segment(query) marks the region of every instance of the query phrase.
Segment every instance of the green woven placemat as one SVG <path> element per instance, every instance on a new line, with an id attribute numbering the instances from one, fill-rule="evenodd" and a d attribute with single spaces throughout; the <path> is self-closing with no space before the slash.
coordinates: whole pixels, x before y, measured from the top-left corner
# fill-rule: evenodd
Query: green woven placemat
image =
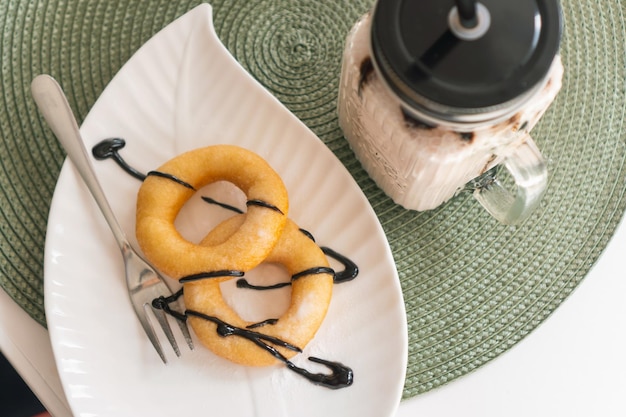
<path id="1" fill-rule="evenodd" d="M 216 1 L 212 3 L 217 34 L 242 65 L 312 129 L 350 170 L 374 207 L 387 234 L 398 267 L 406 304 L 409 330 L 409 358 L 404 398 L 413 397 L 472 371 L 513 346 L 551 314 L 579 284 L 605 247 L 624 211 L 626 182 L 625 87 L 625 9 L 619 0 L 563 0 L 565 24 L 562 53 L 566 70 L 562 92 L 532 135 L 549 160 L 550 178 L 548 194 L 537 214 L 517 229 L 496 224 L 470 196 L 460 196 L 436 211 L 420 213 L 403 210 L 383 195 L 360 167 L 338 127 L 335 107 L 342 49 L 345 35 L 356 19 L 372 5 L 372 0 L 288 0 Z M 6 0 L 0 3 L 1 66 L 0 153 L 0 284 L 13 299 L 38 322 L 45 326 L 43 299 L 43 252 L 48 209 L 64 154 L 51 133 L 45 130 L 28 92 L 33 76 L 49 72 L 63 84 L 78 118 L 82 121 L 107 83 L 135 51 L 156 32 L 200 2 L 194 1 Z"/>

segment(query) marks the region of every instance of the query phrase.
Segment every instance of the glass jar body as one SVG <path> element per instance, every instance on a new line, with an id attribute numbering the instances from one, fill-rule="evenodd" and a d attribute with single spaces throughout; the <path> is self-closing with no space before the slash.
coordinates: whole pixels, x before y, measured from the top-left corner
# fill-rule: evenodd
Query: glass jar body
<path id="1" fill-rule="evenodd" d="M 338 105 L 339 123 L 358 160 L 378 186 L 397 203 L 406 208 L 420 211 L 434 209 L 457 194 L 469 182 L 502 162 L 520 146 L 531 139 L 529 133 L 555 98 L 560 88 L 563 69 L 559 55 L 555 57 L 547 76 L 533 94 L 528 96 L 523 103 L 504 116 L 494 120 L 468 123 L 453 122 L 446 120 L 422 120 L 392 93 L 377 72 L 376 65 L 372 58 L 370 41 L 371 12 L 358 21 L 347 36 L 342 65 Z"/>

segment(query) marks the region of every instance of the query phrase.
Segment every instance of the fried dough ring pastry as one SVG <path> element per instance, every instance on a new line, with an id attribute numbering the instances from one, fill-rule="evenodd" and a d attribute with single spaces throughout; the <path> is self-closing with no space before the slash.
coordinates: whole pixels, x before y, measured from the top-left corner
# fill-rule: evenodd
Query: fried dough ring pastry
<path id="1" fill-rule="evenodd" d="M 254 323 L 243 320 L 223 299 L 218 281 L 212 279 L 185 283 L 183 293 L 187 313 L 188 321 L 203 345 L 218 355 L 237 363 L 250 366 L 266 366 L 279 363 L 277 359 L 252 341 L 244 337 L 232 337 L 220 335 L 217 322 L 198 317 L 190 312 L 197 312 L 224 322 L 241 329 L 249 328 L 253 331 L 276 338 L 302 349 L 314 337 L 324 318 L 331 300 L 333 284 L 333 272 L 330 268 L 326 257 L 317 244 L 303 233 L 294 222 L 288 219 L 279 241 L 264 262 L 283 264 L 292 278 L 291 293 L 291 304 L 285 313 L 274 323 L 251 328 Z M 221 223 L 207 235 L 201 244 L 211 248 L 227 240 L 247 222 L 247 214 L 232 217 Z M 286 358 L 291 358 L 298 352 L 290 349 L 274 346 Z"/>
<path id="2" fill-rule="evenodd" d="M 170 160 L 156 170 L 149 172 L 137 195 L 136 234 L 139 245 L 147 258 L 164 273 L 175 279 L 180 279 L 201 274 L 208 270 L 215 271 L 225 269 L 244 271 L 252 269 L 265 259 L 277 242 L 285 225 L 288 208 L 288 195 L 281 178 L 260 156 L 243 148 L 231 145 L 215 145 L 186 152 Z M 245 219 L 233 233 L 219 243 L 199 245 L 185 239 L 175 228 L 174 222 L 180 210 L 196 191 L 204 186 L 221 180 L 233 183 L 246 194 L 248 210 Z"/>

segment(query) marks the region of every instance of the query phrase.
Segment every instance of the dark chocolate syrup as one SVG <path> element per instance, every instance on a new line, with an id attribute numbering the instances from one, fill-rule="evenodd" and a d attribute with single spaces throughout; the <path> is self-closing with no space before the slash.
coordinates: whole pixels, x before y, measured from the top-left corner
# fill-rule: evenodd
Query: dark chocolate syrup
<path id="1" fill-rule="evenodd" d="M 458 132 L 458 134 L 462 141 L 469 143 L 473 142 L 473 141 L 475 137 L 475 133 L 473 132 Z"/>
<path id="2" fill-rule="evenodd" d="M 281 214 L 284 214 L 279 208 L 264 201 L 256 199 L 251 199 L 253 200 L 249 200 L 246 202 L 246 206 L 251 206 L 253 205 L 262 207 L 270 209 L 275 211 Z"/>
<path id="3" fill-rule="evenodd" d="M 406 127 L 413 129 L 431 130 L 436 128 L 437 126 L 419 120 L 409 113 L 404 107 L 400 106 L 400 110 L 402 114 L 404 122 Z"/>
<path id="4" fill-rule="evenodd" d="M 331 274 L 335 277 L 335 272 L 332 268 L 326 267 L 315 267 L 300 272 L 295 274 L 291 276 L 291 282 L 284 282 L 266 286 L 260 286 L 251 284 L 244 278 L 237 280 L 236 284 L 238 288 L 242 288 L 258 290 L 270 290 L 282 288 L 288 286 L 290 286 L 292 282 L 304 276 L 310 275 L 321 274 Z"/>
<path id="5" fill-rule="evenodd" d="M 196 274 L 183 277 L 179 279 L 179 282 L 184 284 L 185 283 L 197 281 L 205 279 L 215 278 L 220 277 L 240 277 L 244 276 L 244 272 L 235 270 L 222 270 L 218 271 L 203 272 Z"/>
<path id="6" fill-rule="evenodd" d="M 266 325 L 273 325 L 277 323 L 279 319 L 273 318 L 269 319 L 267 319 L 260 322 L 256 323 L 246 326 L 247 329 L 252 329 L 262 327 Z"/>
<path id="7" fill-rule="evenodd" d="M 242 214 L 244 213 L 244 211 L 238 208 L 228 204 L 222 203 L 212 198 L 205 196 L 200 197 L 206 202 L 210 204 L 216 205 L 220 207 L 224 208 L 237 213 Z"/>
<path id="8" fill-rule="evenodd" d="M 334 362 L 311 356 L 307 358 L 311 361 L 324 365 L 332 371 L 331 375 L 319 373 L 312 373 L 303 368 L 295 366 L 292 362 L 288 361 L 285 362 L 288 368 L 309 380 L 314 384 L 333 389 L 338 389 L 347 387 L 353 384 L 354 376 L 352 369 L 338 362 Z"/>
<path id="9" fill-rule="evenodd" d="M 301 229 L 299 229 L 301 233 L 305 234 L 306 238 L 307 237 L 314 242 L 316 242 L 315 238 L 314 237 L 308 230 L 300 228 Z"/>
<path id="10" fill-rule="evenodd" d="M 283 288 L 291 285 L 291 282 L 284 282 L 265 286 L 261 286 L 250 284 L 246 279 L 242 278 L 237 280 L 236 285 L 239 288 L 251 289 L 260 291 L 265 290 L 271 290 Z"/>
<path id="11" fill-rule="evenodd" d="M 333 281 L 335 284 L 339 284 L 350 281 L 357 277 L 359 271 L 358 267 L 353 261 L 330 248 L 326 247 L 321 247 L 322 250 L 327 256 L 332 258 L 339 262 L 343 265 L 344 269 L 340 271 L 335 271 L 334 269 L 326 267 L 318 267 L 295 274 L 291 277 L 291 281 L 265 286 L 260 286 L 251 284 L 244 278 L 237 280 L 237 287 L 241 288 L 257 290 L 268 290 L 279 289 L 291 285 L 292 281 L 304 275 L 326 273 L 333 274 Z M 315 241 L 311 233 L 301 228 L 300 231 L 312 240 Z"/>
<path id="12" fill-rule="evenodd" d="M 277 337 L 267 335 L 254 331 L 249 328 L 241 328 L 230 324 L 216 317 L 192 310 L 187 310 L 183 313 L 170 309 L 169 304 L 177 300 L 183 293 L 182 289 L 170 297 L 159 297 L 152 302 L 153 307 L 162 310 L 180 320 L 186 321 L 190 316 L 213 322 L 217 325 L 216 330 L 219 336 L 224 337 L 236 336 L 249 340 L 285 364 L 287 368 L 313 383 L 327 388 L 336 389 L 344 388 L 352 385 L 354 378 L 352 369 L 340 363 L 309 356 L 310 361 L 324 365 L 330 370 L 331 374 L 314 373 L 297 366 L 278 351 L 277 347 L 282 347 L 302 354 L 302 349 Z M 276 322 L 269 320 L 258 324 L 263 325 Z"/>
<path id="13" fill-rule="evenodd" d="M 352 260 L 328 247 L 321 247 L 322 251 L 328 256 L 334 259 L 339 262 L 344 266 L 344 270 L 337 272 L 336 270 L 334 273 L 334 283 L 339 284 L 350 281 L 357 277 L 359 271 L 358 267 Z"/>
<path id="14" fill-rule="evenodd" d="M 358 267 L 355 263 L 345 256 L 337 252 L 330 248 L 321 246 L 321 249 L 327 256 L 332 258 L 339 262 L 343 265 L 344 269 L 338 272 L 334 270 L 334 283 L 337 284 L 353 280 L 357 276 L 359 272 Z M 299 230 L 315 243 L 316 241 L 313 235 L 308 231 L 304 229 L 300 228 Z"/>
<path id="15" fill-rule="evenodd" d="M 360 69 L 360 75 L 357 89 L 359 97 L 361 96 L 363 88 L 375 77 L 374 66 L 370 56 L 368 56 L 361 62 Z"/>
<path id="16" fill-rule="evenodd" d="M 171 174 L 158 171 L 149 171 L 146 176 L 155 176 L 171 180 L 191 190 L 196 191 L 195 187 L 179 178 Z"/>
<path id="17" fill-rule="evenodd" d="M 183 313 L 170 308 L 170 303 L 174 302 L 184 293 L 182 289 L 173 295 L 168 297 L 161 296 L 152 300 L 152 308 L 160 309 L 180 321 L 185 321 L 191 316 L 214 322 L 217 326 L 216 331 L 222 337 L 236 336 L 248 339 L 284 363 L 287 368 L 317 385 L 333 389 L 343 388 L 352 385 L 354 376 L 352 369 L 338 362 L 334 362 L 314 357 L 308 357 L 310 361 L 326 366 L 331 372 L 330 374 L 314 373 L 297 366 L 278 351 L 275 346 L 282 347 L 300 353 L 302 349 L 278 338 L 253 331 L 252 329 L 277 323 L 278 319 L 271 318 L 248 326 L 244 329 L 229 324 L 215 317 L 191 310 L 187 310 Z M 117 152 L 125 146 L 125 141 L 119 138 L 105 139 L 94 146 L 91 153 L 100 161 L 110 157 L 125 171 L 137 179 L 143 181 L 148 175 L 161 177 L 169 179 L 185 187 L 195 191 L 195 187 L 188 183 L 170 174 L 157 171 L 151 171 L 144 175 L 127 164 Z M 291 277 L 292 281 L 306 275 L 326 273 L 333 274 L 335 284 L 353 280 L 358 274 L 358 267 L 351 260 L 329 248 L 322 247 L 323 252 L 344 265 L 344 270 L 337 273 L 332 268 L 324 267 L 315 267 L 295 274 Z M 224 270 L 220 271 L 211 271 L 192 275 L 179 279 L 182 283 L 227 276 L 234 277 L 240 277 L 244 275 L 243 271 Z M 246 279 L 239 279 L 236 287 L 261 290 L 281 288 L 291 284 L 291 282 L 262 287 L 249 284 Z M 284 214 L 279 208 L 261 200 L 252 199 L 246 202 L 246 206 L 255 205 L 271 209 Z M 202 197 L 207 203 L 214 204 L 238 213 L 244 212 L 233 206 L 219 202 L 209 197 Z M 313 235 L 304 229 L 299 230 L 315 242 Z"/>
<path id="18" fill-rule="evenodd" d="M 92 155 L 98 160 L 103 160 L 107 158 L 112 158 L 121 168 L 132 176 L 142 181 L 145 179 L 145 175 L 136 170 L 129 165 L 124 160 L 119 154 L 118 150 L 122 149 L 125 145 L 125 141 L 120 138 L 110 138 L 102 141 L 94 146 L 92 150 Z"/>
<path id="19" fill-rule="evenodd" d="M 326 267 L 313 267 L 295 274 L 291 277 L 292 282 L 302 277 L 310 275 L 325 274 L 332 274 L 334 277 L 334 271 L 332 268 Z"/>

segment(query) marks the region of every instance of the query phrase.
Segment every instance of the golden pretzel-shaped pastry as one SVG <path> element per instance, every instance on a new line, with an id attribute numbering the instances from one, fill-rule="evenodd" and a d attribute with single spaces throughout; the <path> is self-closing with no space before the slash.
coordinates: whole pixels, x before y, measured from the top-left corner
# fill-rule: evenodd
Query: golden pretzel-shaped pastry
<path id="1" fill-rule="evenodd" d="M 288 220 L 277 244 L 264 262 L 283 264 L 292 278 L 291 291 L 291 304 L 285 313 L 275 321 L 256 327 L 254 323 L 243 320 L 223 299 L 219 282 L 213 279 L 185 283 L 183 294 L 189 322 L 202 344 L 217 354 L 236 363 L 251 366 L 265 366 L 278 363 L 278 359 L 249 338 L 243 337 L 225 337 L 218 328 L 218 322 L 222 322 L 239 329 L 248 329 L 266 336 L 272 337 L 301 349 L 314 337 L 326 314 L 331 299 L 333 284 L 333 271 L 329 266 L 327 258 L 317 244 L 301 231 L 293 221 Z M 231 218 L 223 222 L 207 235 L 201 244 L 210 247 L 217 245 L 226 240 L 238 230 L 247 221 L 244 213 Z M 284 348 L 270 342 L 284 358 L 290 358 L 296 354 L 297 350 Z"/>
<path id="2" fill-rule="evenodd" d="M 145 256 L 160 270 L 174 279 L 200 276 L 207 272 L 226 270 L 248 271 L 263 261 L 277 242 L 287 219 L 288 203 L 287 191 L 280 177 L 260 156 L 243 148 L 230 145 L 215 145 L 186 152 L 170 160 L 156 170 L 149 172 L 138 193 L 136 219 L 136 237 Z M 183 206 L 197 190 L 206 185 L 222 180 L 233 183 L 246 194 L 248 210 L 243 223 L 225 241 L 210 245 L 198 245 L 183 238 L 173 225 L 176 217 Z"/>
<path id="3" fill-rule="evenodd" d="M 199 149 L 179 155 L 148 174 L 138 193 L 136 235 L 144 254 L 159 269 L 182 283 L 187 319 L 201 342 L 213 352 L 234 362 L 252 366 L 267 366 L 287 359 L 298 353 L 313 338 L 325 316 L 331 299 L 334 273 L 325 255 L 315 242 L 286 217 L 288 206 L 287 193 L 281 179 L 265 161 L 254 153 L 235 146 L 218 145 Z M 220 288 L 220 282 L 245 273 L 263 262 L 281 263 L 291 276 L 291 305 L 282 317 L 259 323 L 246 322 L 224 301 Z M 248 212 L 230 218 L 216 226 L 198 245 L 183 238 L 173 224 L 180 210 L 198 189 L 210 183 L 221 180 L 228 181 L 239 187 L 247 196 Z M 234 332 L 243 337 L 230 337 Z"/>

